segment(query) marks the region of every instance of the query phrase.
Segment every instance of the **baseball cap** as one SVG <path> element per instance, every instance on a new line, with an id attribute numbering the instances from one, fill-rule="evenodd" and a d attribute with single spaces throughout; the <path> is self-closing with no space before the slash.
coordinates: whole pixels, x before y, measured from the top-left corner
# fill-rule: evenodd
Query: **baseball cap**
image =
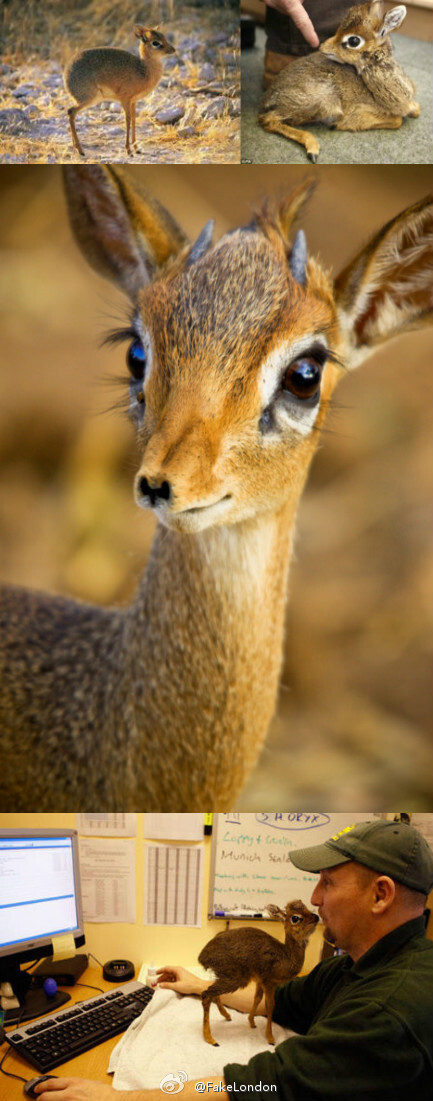
<path id="1" fill-rule="evenodd" d="M 321 845 L 296 850 L 289 855 L 294 865 L 302 870 L 315 872 L 354 860 L 404 885 L 427 895 L 433 887 L 433 851 L 417 829 L 409 824 L 379 820 L 357 823 L 344 829 Z"/>

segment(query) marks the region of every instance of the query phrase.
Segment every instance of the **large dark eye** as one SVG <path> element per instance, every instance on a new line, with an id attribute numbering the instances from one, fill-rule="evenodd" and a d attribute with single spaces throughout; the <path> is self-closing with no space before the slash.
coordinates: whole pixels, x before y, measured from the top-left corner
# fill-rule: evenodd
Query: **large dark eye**
<path id="1" fill-rule="evenodd" d="M 364 40 L 360 36 L 354 35 L 350 35 L 344 43 L 348 46 L 355 49 L 360 47 Z"/>
<path id="2" fill-rule="evenodd" d="M 146 355 L 141 340 L 137 337 L 135 337 L 129 347 L 127 354 L 127 366 L 133 378 L 137 381 L 143 380 L 146 366 Z"/>
<path id="3" fill-rule="evenodd" d="M 301 917 L 298 915 L 292 915 L 290 919 L 291 924 L 296 924 L 300 922 L 301 921 Z"/>
<path id="4" fill-rule="evenodd" d="M 162 44 L 160 41 L 156 40 L 152 40 L 152 44 L 151 42 L 152 47 L 159 49 L 162 48 Z"/>
<path id="5" fill-rule="evenodd" d="M 296 398 L 304 400 L 314 397 L 318 392 L 320 388 L 321 378 L 321 367 L 313 357 L 305 356 L 298 359 L 292 363 L 285 373 L 282 382 L 282 387 L 283 391 L 292 393 Z"/>

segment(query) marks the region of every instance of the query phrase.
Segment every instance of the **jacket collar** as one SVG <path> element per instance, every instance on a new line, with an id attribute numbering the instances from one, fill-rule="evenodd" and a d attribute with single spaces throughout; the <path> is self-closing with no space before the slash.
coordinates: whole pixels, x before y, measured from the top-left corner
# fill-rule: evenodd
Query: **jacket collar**
<path id="1" fill-rule="evenodd" d="M 387 957 L 392 956 L 405 944 L 409 941 L 416 938 L 425 939 L 425 921 L 423 915 L 402 924 L 379 940 L 359 958 L 355 963 L 348 954 L 344 963 L 345 969 L 350 969 L 353 974 L 364 974 L 370 969 L 375 967 Z"/>

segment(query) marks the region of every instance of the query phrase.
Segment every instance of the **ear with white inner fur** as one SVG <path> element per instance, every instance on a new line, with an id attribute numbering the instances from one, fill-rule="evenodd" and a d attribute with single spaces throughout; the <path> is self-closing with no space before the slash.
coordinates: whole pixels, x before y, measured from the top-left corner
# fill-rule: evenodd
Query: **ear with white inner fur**
<path id="1" fill-rule="evenodd" d="M 140 289 L 151 280 L 156 270 L 182 250 L 187 243 L 187 238 L 168 212 L 142 188 L 133 188 L 122 172 L 109 166 L 64 166 L 64 180 L 70 220 L 78 245 L 91 266 L 100 274 L 119 285 L 134 302 Z"/>
<path id="2" fill-rule="evenodd" d="M 433 196 L 429 196 L 403 212 L 384 227 L 340 274 L 335 281 L 335 294 L 342 331 L 346 339 L 345 357 L 349 367 L 355 367 L 382 342 L 411 328 L 417 328 L 433 322 L 433 293 L 432 276 L 433 254 Z"/>
<path id="3" fill-rule="evenodd" d="M 382 38 L 399 27 L 405 19 L 407 12 L 405 5 L 399 5 L 385 14 L 382 24 L 376 34 L 377 38 Z"/>

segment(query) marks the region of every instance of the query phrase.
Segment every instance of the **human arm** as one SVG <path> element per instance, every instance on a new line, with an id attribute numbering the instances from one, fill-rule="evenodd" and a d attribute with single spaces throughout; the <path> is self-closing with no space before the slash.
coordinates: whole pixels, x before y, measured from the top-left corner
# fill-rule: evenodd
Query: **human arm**
<path id="1" fill-rule="evenodd" d="M 294 23 L 310 46 L 315 47 L 319 47 L 319 39 L 309 16 L 303 6 L 303 0 L 266 0 L 267 5 L 275 9 L 283 15 L 290 16 Z"/>
<path id="2" fill-rule="evenodd" d="M 182 967 L 175 965 L 166 965 L 157 970 L 158 984 L 162 989 L 171 989 L 180 994 L 201 996 L 202 992 L 207 989 L 212 980 L 201 979 Z M 232 1008 L 244 1013 L 250 1013 L 254 1001 L 255 983 L 250 983 L 247 987 L 221 996 L 221 1000 L 228 1008 Z M 257 1015 L 265 1015 L 265 1004 L 263 998 L 257 1009 Z"/>
<path id="3" fill-rule="evenodd" d="M 39 1101 L 161 1101 L 163 1093 L 159 1087 L 151 1090 L 131 1090 L 123 1091 L 114 1090 L 112 1086 L 96 1081 L 79 1078 L 53 1078 L 34 1088 Z M 216 1090 L 223 1101 L 227 1101 L 227 1094 L 224 1079 L 220 1076 L 208 1077 L 204 1075 L 202 1079 L 185 1083 L 182 1092 L 183 1101 L 196 1101 L 202 1093 Z M 197 1084 L 205 1089 L 195 1090 Z"/>

